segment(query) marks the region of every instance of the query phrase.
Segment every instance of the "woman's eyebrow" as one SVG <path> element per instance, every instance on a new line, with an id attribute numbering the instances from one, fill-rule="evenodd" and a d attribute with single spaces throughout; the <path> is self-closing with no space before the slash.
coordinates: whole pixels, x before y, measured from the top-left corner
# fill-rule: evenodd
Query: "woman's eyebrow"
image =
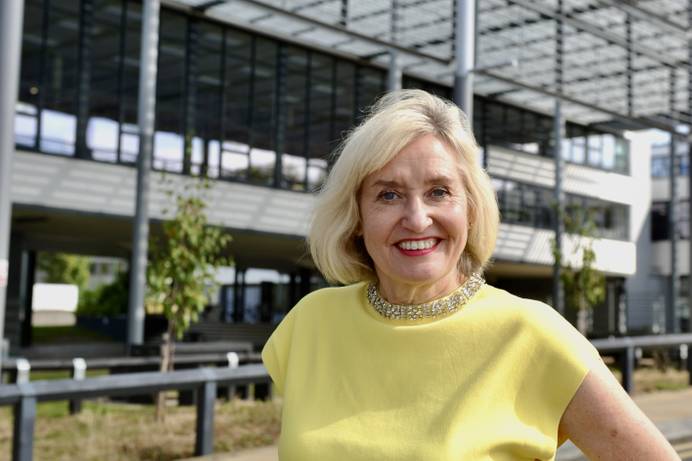
<path id="1" fill-rule="evenodd" d="M 448 184 L 453 181 L 451 177 L 447 175 L 442 174 L 428 179 L 425 182 L 430 185 L 439 184 Z"/>
<path id="2" fill-rule="evenodd" d="M 371 186 L 372 187 L 386 187 L 397 188 L 401 186 L 401 184 L 395 180 L 385 180 L 381 179 L 374 182 Z"/>

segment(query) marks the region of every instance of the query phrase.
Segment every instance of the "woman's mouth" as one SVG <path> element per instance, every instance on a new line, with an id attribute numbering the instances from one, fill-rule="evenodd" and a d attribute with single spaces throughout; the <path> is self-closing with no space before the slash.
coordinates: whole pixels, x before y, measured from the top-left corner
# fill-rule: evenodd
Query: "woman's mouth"
<path id="1" fill-rule="evenodd" d="M 421 256 L 432 252 L 437 246 L 440 240 L 436 238 L 430 238 L 428 239 L 404 240 L 397 243 L 396 246 L 403 254 L 410 256 Z"/>

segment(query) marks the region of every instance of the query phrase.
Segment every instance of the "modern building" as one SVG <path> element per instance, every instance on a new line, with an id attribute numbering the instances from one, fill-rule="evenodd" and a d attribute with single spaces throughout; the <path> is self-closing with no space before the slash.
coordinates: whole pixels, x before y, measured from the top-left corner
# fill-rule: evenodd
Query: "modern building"
<path id="1" fill-rule="evenodd" d="M 344 134 L 367 113 L 368 106 L 391 87 L 423 88 L 453 100 L 455 76 L 459 87 L 458 52 L 463 32 L 458 26 L 462 1 L 347 0 L 243 1 L 163 0 L 160 13 L 154 142 L 149 209 L 153 233 L 165 215 L 167 186 L 179 187 L 200 175 L 214 180 L 208 199 L 210 220 L 233 234 L 234 280 L 222 290 L 220 314 L 207 320 L 229 334 L 250 329 L 257 338 L 266 337 L 277 320 L 304 294 L 324 283 L 308 257 L 303 241 L 314 196 L 330 167 L 331 153 Z M 618 2 L 612 1 L 520 1 L 478 0 L 476 13 L 473 126 L 500 201 L 502 221 L 494 262 L 486 275 L 490 282 L 514 292 L 552 302 L 555 187 L 563 191 L 566 210 L 590 209 L 597 227 L 596 266 L 607 275 L 606 303 L 592 315 L 592 333 L 599 336 L 650 330 L 657 307 L 655 300 L 642 299 L 640 278 L 650 258 L 638 252 L 651 245 L 649 223 L 651 201 L 649 145 L 639 130 L 649 127 L 672 129 L 686 105 L 687 87 L 680 76 L 670 108 L 665 80 L 686 72 L 687 32 L 682 39 L 676 18 L 682 6 L 675 1 Z M 19 91 L 15 122 L 15 150 L 12 154 L 10 275 L 5 312 L 5 336 L 16 349 L 30 325 L 30 295 L 36 251 L 57 251 L 130 258 L 139 146 L 137 113 L 142 35 L 142 3 L 135 0 L 25 0 Z M 555 161 L 556 132 L 561 132 L 559 146 L 563 162 Z M 563 239 L 563 250 L 570 255 L 571 238 Z"/>
<path id="2" fill-rule="evenodd" d="M 690 230 L 689 175 L 689 166 L 688 145 L 675 142 L 673 149 L 667 136 L 659 136 L 659 140 L 652 146 L 652 163 L 651 168 L 652 182 L 651 227 L 651 274 L 649 283 L 653 306 L 651 322 L 655 331 L 679 332 L 688 330 L 690 314 L 689 305 L 689 260 L 683 256 L 689 253 Z"/>

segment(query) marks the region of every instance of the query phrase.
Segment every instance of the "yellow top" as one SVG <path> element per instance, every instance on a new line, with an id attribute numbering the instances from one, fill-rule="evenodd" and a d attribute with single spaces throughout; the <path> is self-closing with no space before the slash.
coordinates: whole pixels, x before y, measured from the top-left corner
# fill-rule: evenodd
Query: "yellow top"
<path id="1" fill-rule="evenodd" d="M 282 461 L 437 460 L 554 460 L 557 447 L 557 429 L 563 412 L 598 355 L 598 351 L 549 305 L 521 298 L 485 284 L 465 307 L 445 318 L 405 321 L 384 319 L 366 302 L 366 283 L 323 289 L 309 294 L 295 306 L 276 329 L 261 354 L 278 392 L 284 396 L 279 454 Z"/>

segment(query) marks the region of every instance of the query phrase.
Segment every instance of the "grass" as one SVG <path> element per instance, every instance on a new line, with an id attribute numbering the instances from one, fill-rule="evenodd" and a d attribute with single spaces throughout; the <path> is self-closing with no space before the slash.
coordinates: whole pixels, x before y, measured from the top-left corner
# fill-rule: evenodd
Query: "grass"
<path id="1" fill-rule="evenodd" d="M 34 451 L 34 460 L 68 461 L 173 460 L 192 456 L 195 442 L 195 407 L 168 407 L 164 423 L 156 423 L 154 416 L 154 407 L 150 406 L 97 401 L 84 403 L 82 412 L 74 416 L 69 416 L 67 402 L 51 402 L 38 404 Z M 229 402 L 217 402 L 214 423 L 214 452 L 232 452 L 247 448 L 272 444 L 277 440 L 280 426 L 280 405 L 275 402 L 254 402 L 235 400 Z M 10 409 L 4 406 L 0 411 L 0 461 L 11 460 L 12 417 Z"/>

